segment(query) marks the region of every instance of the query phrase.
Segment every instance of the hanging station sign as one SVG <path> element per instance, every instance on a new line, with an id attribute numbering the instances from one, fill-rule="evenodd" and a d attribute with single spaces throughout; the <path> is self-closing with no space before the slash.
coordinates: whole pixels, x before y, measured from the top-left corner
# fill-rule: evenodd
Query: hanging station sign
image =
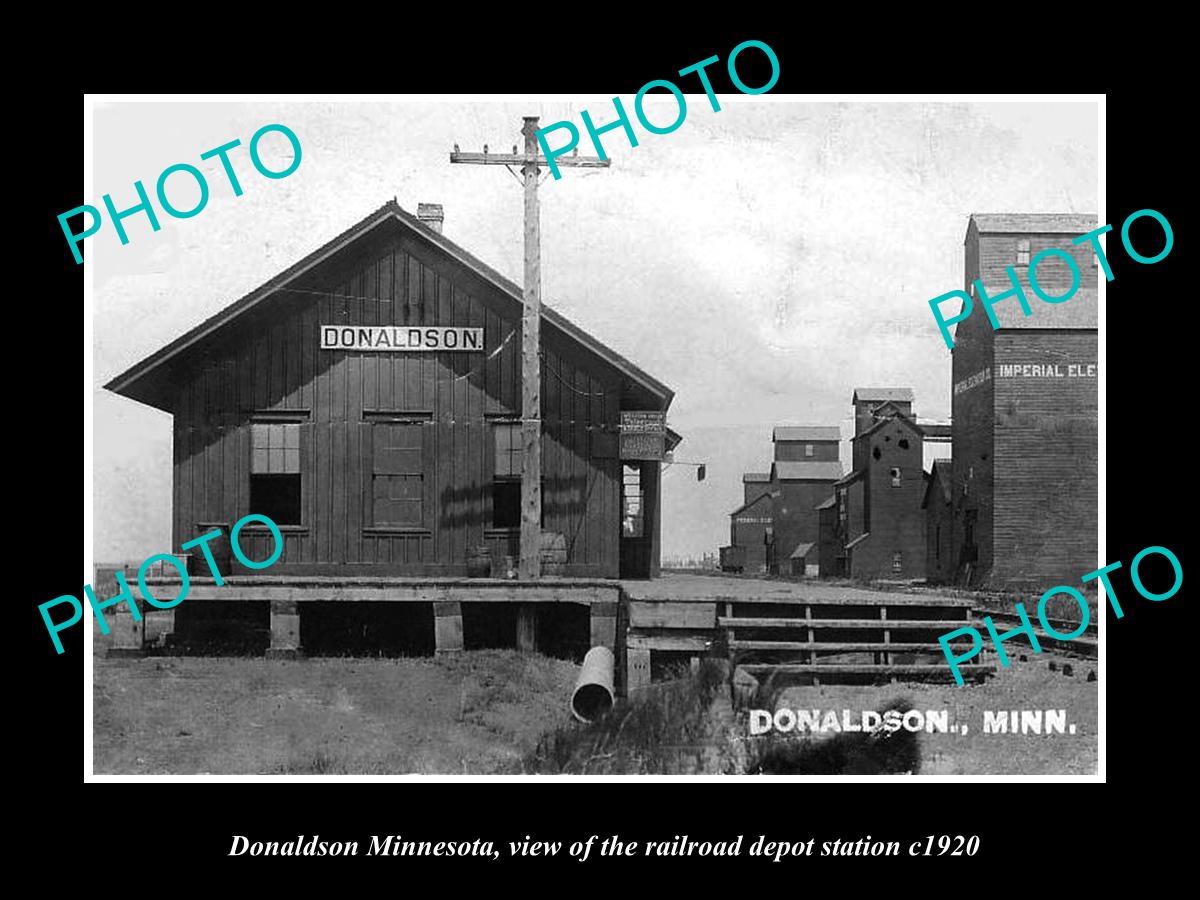
<path id="1" fill-rule="evenodd" d="M 482 352 L 484 348 L 484 329 L 480 327 L 339 326 L 321 325 L 320 330 L 320 349 L 403 352 L 408 351 L 471 351 Z"/>
<path id="2" fill-rule="evenodd" d="M 661 411 L 621 411 L 620 416 L 620 459 L 625 460 L 662 460 L 665 452 L 665 440 L 666 436 L 665 413 Z"/>

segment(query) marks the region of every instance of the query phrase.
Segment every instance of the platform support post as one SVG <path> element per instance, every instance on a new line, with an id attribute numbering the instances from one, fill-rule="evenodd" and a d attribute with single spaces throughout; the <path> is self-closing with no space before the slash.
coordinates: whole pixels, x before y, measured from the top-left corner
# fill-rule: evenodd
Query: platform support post
<path id="1" fill-rule="evenodd" d="M 626 679 L 627 695 L 632 695 L 635 691 L 650 685 L 651 681 L 650 649 L 627 648 L 627 664 Z"/>
<path id="2" fill-rule="evenodd" d="M 300 617 L 298 600 L 271 600 L 270 605 L 270 644 L 266 652 L 267 659 L 287 659 L 296 658 L 302 655 L 300 643 Z"/>
<path id="3" fill-rule="evenodd" d="M 439 654 L 449 652 L 463 651 L 463 623 L 460 601 L 439 601 L 434 603 L 435 629 L 435 652 Z"/>
<path id="4" fill-rule="evenodd" d="M 518 606 L 516 629 L 516 645 L 519 652 L 532 652 L 536 650 L 537 640 L 537 605 L 532 603 L 523 603 Z"/>
<path id="5" fill-rule="evenodd" d="M 106 655 L 112 657 L 136 657 L 144 655 L 145 628 L 145 618 L 135 621 L 127 608 L 116 607 L 106 614 L 110 629 L 111 642 Z"/>
<path id="6" fill-rule="evenodd" d="M 604 646 L 616 654 L 616 635 L 617 603 L 613 601 L 593 601 L 590 605 L 590 643 L 591 647 Z"/>

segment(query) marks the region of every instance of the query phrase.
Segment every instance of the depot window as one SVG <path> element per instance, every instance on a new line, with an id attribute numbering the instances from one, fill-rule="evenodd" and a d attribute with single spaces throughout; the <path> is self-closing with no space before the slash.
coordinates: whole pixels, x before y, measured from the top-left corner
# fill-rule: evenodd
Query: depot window
<path id="1" fill-rule="evenodd" d="M 372 422 L 372 469 L 371 522 L 376 528 L 395 529 L 419 529 L 425 527 L 425 464 L 424 441 L 425 421 L 417 418 L 407 419 L 398 416 L 393 419 L 380 419 Z"/>
<path id="2" fill-rule="evenodd" d="M 1030 261 L 1030 241 L 1027 239 L 1020 239 L 1017 245 L 1017 265 L 1029 266 Z"/>
<path id="3" fill-rule="evenodd" d="M 251 422 L 250 430 L 250 513 L 265 516 L 277 525 L 299 525 L 301 505 L 300 464 L 300 424 L 291 422 Z"/>
<path id="4" fill-rule="evenodd" d="M 523 448 L 520 422 L 498 422 L 493 425 L 495 451 L 492 494 L 492 528 L 517 528 L 520 524 L 521 478 L 523 462 Z"/>
<path id="5" fill-rule="evenodd" d="M 522 428 L 520 421 L 496 421 L 492 426 L 495 452 L 492 485 L 492 516 L 491 527 L 495 529 L 518 529 L 521 523 L 522 474 L 524 455 Z M 541 519 L 544 526 L 547 503 L 546 482 L 543 478 L 542 489 Z"/>
<path id="6" fill-rule="evenodd" d="M 641 472 L 640 467 L 625 465 L 623 469 L 622 500 L 622 536 L 628 538 L 639 538 L 644 536 L 644 518 L 643 491 L 641 483 Z"/>

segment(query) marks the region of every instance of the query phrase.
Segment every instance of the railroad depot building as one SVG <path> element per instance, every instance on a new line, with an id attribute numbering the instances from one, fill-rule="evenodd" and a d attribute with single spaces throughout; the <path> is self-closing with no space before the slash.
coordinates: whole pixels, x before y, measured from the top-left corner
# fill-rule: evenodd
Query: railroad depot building
<path id="1" fill-rule="evenodd" d="M 994 331 L 977 300 L 975 313 L 956 325 L 952 358 L 952 399 L 953 443 L 950 486 L 953 500 L 952 553 L 955 580 L 963 584 L 1018 588 L 1071 584 L 1096 567 L 1098 520 L 1097 262 L 1089 243 L 1074 245 L 1071 240 L 1096 228 L 1096 216 L 1079 214 L 973 214 L 965 238 L 965 289 L 975 298 L 974 281 L 981 280 L 990 298 L 1013 289 L 1005 269 L 1012 266 L 1032 309 L 1026 317 L 1014 296 L 994 306 L 1000 326 Z M 1029 286 L 1029 262 L 1048 247 L 1070 252 L 1082 276 L 1078 292 L 1066 302 L 1051 304 L 1040 301 Z M 1050 256 L 1037 269 L 1038 283 L 1049 296 L 1065 296 L 1073 279 L 1067 264 Z"/>
<path id="2" fill-rule="evenodd" d="M 474 575 L 506 576 L 519 555 L 521 447 L 521 288 L 441 234 L 441 206 L 422 204 L 417 217 L 390 201 L 318 250 L 105 385 L 109 390 L 173 414 L 173 547 L 254 512 L 275 520 L 285 539 L 282 557 L 267 572 L 258 574 L 223 556 L 234 578 L 220 588 L 196 578 L 190 597 L 226 600 L 271 600 L 271 648 L 294 651 L 300 642 L 297 600 L 416 600 L 436 605 L 427 632 L 441 650 L 463 645 L 460 601 L 476 595 L 436 581 Z M 621 412 L 666 413 L 674 395 L 665 385 L 545 306 L 541 328 L 542 530 L 551 574 L 580 582 L 585 615 L 589 604 L 610 647 L 618 587 L 603 588 L 602 580 L 657 575 L 660 552 L 660 462 L 650 459 L 621 459 Z M 268 530 L 246 526 L 239 542 L 251 560 L 270 557 L 274 542 Z M 509 599 L 560 599 L 550 582 L 508 583 Z M 666 451 L 679 440 L 666 428 Z M 189 599 L 180 611 L 204 606 Z"/>

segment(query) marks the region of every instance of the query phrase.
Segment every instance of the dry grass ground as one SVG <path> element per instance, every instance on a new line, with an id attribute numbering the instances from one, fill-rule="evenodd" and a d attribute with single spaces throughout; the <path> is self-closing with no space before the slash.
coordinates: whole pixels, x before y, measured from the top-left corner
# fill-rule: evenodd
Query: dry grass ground
<path id="1" fill-rule="evenodd" d="M 705 660 L 697 673 L 655 683 L 618 702 L 607 716 L 591 724 L 567 723 L 548 733 L 522 762 L 519 772 L 557 775 L 740 774 L 744 763 L 737 755 L 738 746 L 727 738 L 735 725 L 727 682 L 728 666 L 723 660 Z"/>
<path id="2" fill-rule="evenodd" d="M 852 721 L 864 710 L 880 710 L 901 697 L 909 702 L 904 709 L 948 711 L 950 724 L 968 724 L 968 733 L 916 734 L 920 775 L 1093 775 L 1097 765 L 1097 682 L 1086 681 L 1094 662 L 1045 653 L 1013 663 L 982 684 L 907 683 L 857 686 L 830 685 L 762 691 L 774 695 L 765 708 L 809 709 L 851 711 Z M 731 711 L 725 690 L 713 692 L 703 671 L 700 677 L 659 684 L 627 701 L 620 701 L 607 718 L 590 726 L 564 725 L 545 737 L 523 763 L 523 771 L 557 774 L 739 774 L 750 770 L 771 744 L 824 740 L 827 736 L 774 735 L 750 737 L 747 710 Z M 1049 710 L 1065 709 L 1067 722 L 1076 726 L 1075 734 L 984 734 L 983 710 Z M 904 772 L 905 768 L 859 771 L 864 774 Z M 1063 675 L 1063 665 L 1071 665 L 1072 676 Z"/>
<path id="3" fill-rule="evenodd" d="M 519 769 L 519 760 L 535 746 L 539 736 L 564 722 L 577 668 L 568 661 L 501 650 L 467 652 L 443 658 L 266 660 L 258 658 L 155 657 L 140 659 L 95 659 L 94 700 L 94 770 L 98 773 L 349 774 L 474 774 Z"/>
<path id="4" fill-rule="evenodd" d="M 567 707 L 577 670 L 572 662 L 502 650 L 468 652 L 439 658 L 266 660 L 259 658 L 154 657 L 130 660 L 104 658 L 104 640 L 96 644 L 94 695 L 94 764 L 96 773 L 350 774 L 627 773 L 737 773 L 755 754 L 744 711 L 732 713 L 725 693 L 683 680 L 657 686 L 631 703 L 621 700 L 607 719 L 590 727 L 571 722 Z M 921 774 L 1091 774 L 1097 765 L 1097 682 L 1086 681 L 1096 662 L 1043 653 L 1018 660 L 981 685 L 899 683 L 895 685 L 794 687 L 778 693 L 773 704 L 794 709 L 880 709 L 899 696 L 920 710 L 949 710 L 951 721 L 970 725 L 968 734 L 920 734 Z M 1075 735 L 987 735 L 982 730 L 983 710 L 1065 709 Z M 1072 665 L 1073 677 L 1062 674 L 1063 664 Z"/>

